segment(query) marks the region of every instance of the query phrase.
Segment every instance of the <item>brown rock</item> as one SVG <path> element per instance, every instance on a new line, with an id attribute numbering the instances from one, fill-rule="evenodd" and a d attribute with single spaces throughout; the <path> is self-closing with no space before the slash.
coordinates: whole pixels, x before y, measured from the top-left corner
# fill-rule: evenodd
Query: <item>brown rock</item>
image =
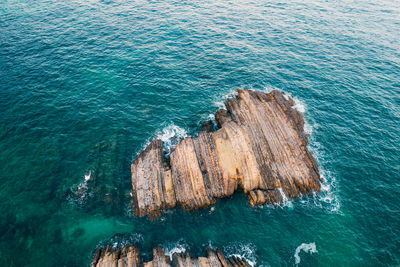
<path id="1" fill-rule="evenodd" d="M 231 118 L 228 114 L 227 110 L 220 109 L 216 112 L 215 116 L 215 120 L 216 120 L 219 127 L 221 128 L 224 123 L 231 120 Z"/>
<path id="2" fill-rule="evenodd" d="M 165 165 L 163 159 L 162 144 L 161 140 L 153 140 L 148 146 L 139 156 L 131 166 L 133 195 L 133 201 L 136 214 L 140 216 L 147 215 L 154 217 L 160 215 L 162 209 L 175 207 L 176 203 L 174 188 L 172 181 L 171 172 Z"/>
<path id="3" fill-rule="evenodd" d="M 207 120 L 209 121 L 205 121 L 202 126 L 202 130 L 208 132 L 212 132 L 214 127 L 213 128 L 213 124 L 211 120 Z"/>
<path id="4" fill-rule="evenodd" d="M 269 94 L 246 90 L 238 90 L 238 97 L 226 101 L 227 110 L 219 110 L 214 114 L 220 129 L 212 133 L 210 124 L 207 122 L 197 138 L 188 137 L 178 144 L 170 155 L 169 166 L 163 157 L 161 140 L 153 140 L 132 164 L 131 168 L 132 174 L 133 200 L 136 215 L 155 217 L 161 214 L 162 209 L 175 207 L 177 203 L 183 208 L 189 210 L 207 207 L 215 203 L 216 199 L 231 196 L 239 186 L 249 197 L 250 205 L 281 202 L 284 194 L 289 198 L 297 197 L 301 194 L 310 194 L 313 190 L 320 192 L 320 177 L 315 159 L 307 149 L 308 138 L 304 133 L 304 118 L 302 114 L 293 108 L 294 102 L 291 98 L 286 99 L 280 91 L 273 91 Z"/>
<path id="5" fill-rule="evenodd" d="M 142 263 L 138 250 L 134 244 L 129 246 L 126 246 L 121 249 L 114 249 L 110 247 L 103 249 L 97 249 L 92 262 L 92 267 L 136 267 L 140 266 L 149 267 L 169 267 L 173 266 L 180 267 L 222 267 L 245 266 L 249 266 L 246 260 L 236 257 L 225 258 L 221 249 L 215 250 L 208 248 L 206 257 L 191 258 L 189 253 L 174 253 L 172 263 L 168 256 L 166 256 L 164 250 L 158 247 L 153 249 L 153 258 L 151 261 Z"/>
<path id="6" fill-rule="evenodd" d="M 152 267 L 150 266 L 159 267 L 164 267 L 171 266 L 171 262 L 169 257 L 165 255 L 164 250 L 159 247 L 153 249 L 153 260 L 149 262 L 144 263 L 144 266 L 146 267 L 147 266 Z"/>
<path id="7" fill-rule="evenodd" d="M 129 246 L 126 246 L 121 249 L 114 249 L 109 246 L 105 249 L 97 249 L 91 265 L 93 267 L 138 267 L 140 264 L 139 254 L 139 250 L 133 245 Z"/>

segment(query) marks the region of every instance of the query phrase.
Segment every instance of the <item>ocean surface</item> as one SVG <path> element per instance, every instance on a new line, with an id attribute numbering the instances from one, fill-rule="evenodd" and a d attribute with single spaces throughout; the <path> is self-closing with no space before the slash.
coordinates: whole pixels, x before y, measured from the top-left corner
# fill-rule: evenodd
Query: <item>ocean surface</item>
<path id="1" fill-rule="evenodd" d="M 399 266 L 400 259 L 400 1 L 383 0 L 336 1 L 326 0 L 263 1 L 259 0 L 227 1 L 59 0 L 1 0 L 0 5 L 0 266 L 89 266 L 96 247 L 110 244 L 118 247 L 128 242 L 138 243 L 145 258 L 150 260 L 152 247 L 161 245 L 170 252 L 187 250 L 193 255 L 204 255 L 206 247 L 221 247 L 227 255 L 236 254 L 246 257 L 256 266 Z M 278 89 L 292 95 L 307 121 L 306 131 L 310 134 L 310 148 L 319 163 L 324 179 L 322 193 L 273 206 L 251 207 L 242 192 L 219 202 L 212 208 L 191 212 L 173 208 L 156 221 L 133 217 L 129 199 L 130 185 L 130 163 L 155 135 L 163 139 L 167 153 L 185 135 L 195 135 L 204 120 L 210 119 L 217 109 L 223 107 L 224 99 L 240 88 L 268 91 Z"/>

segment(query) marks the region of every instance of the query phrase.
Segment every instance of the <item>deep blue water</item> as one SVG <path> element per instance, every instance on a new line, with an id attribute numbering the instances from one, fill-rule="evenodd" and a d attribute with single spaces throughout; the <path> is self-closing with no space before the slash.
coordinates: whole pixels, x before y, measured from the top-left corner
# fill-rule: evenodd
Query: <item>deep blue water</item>
<path id="1" fill-rule="evenodd" d="M 394 266 L 400 263 L 400 2 L 387 0 L 368 1 L 204 1 L 40 0 L 2 0 L 0 7 L 0 266 L 88 266 L 95 247 L 130 240 L 138 243 L 146 257 L 150 257 L 152 247 L 159 245 L 169 248 L 184 248 L 194 255 L 203 254 L 206 246 L 223 247 L 225 252 L 245 255 L 259 266 L 294 266 L 296 248 L 315 246 L 316 253 L 299 252 L 300 266 Z M 204 120 L 221 106 L 225 97 L 238 88 L 261 90 L 281 89 L 297 98 L 299 110 L 304 108 L 311 140 L 310 147 L 318 160 L 325 179 L 322 195 L 288 202 L 281 206 L 250 207 L 243 193 L 218 202 L 213 209 L 190 212 L 174 209 L 155 221 L 133 217 L 129 204 L 130 162 L 155 134 L 171 143 L 187 134 L 195 134 Z M 88 187 L 87 195 L 79 197 L 75 192 L 80 185 Z M 90 179 L 85 183 L 85 176 L 89 171 Z"/>

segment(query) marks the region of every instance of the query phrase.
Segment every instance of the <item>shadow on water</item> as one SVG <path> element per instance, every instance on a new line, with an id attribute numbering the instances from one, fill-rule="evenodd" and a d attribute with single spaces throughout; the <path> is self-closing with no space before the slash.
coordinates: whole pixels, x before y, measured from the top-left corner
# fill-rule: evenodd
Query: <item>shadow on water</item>
<path id="1" fill-rule="evenodd" d="M 112 216 L 119 215 L 123 213 L 130 199 L 129 193 L 130 183 L 130 154 L 127 148 L 128 144 L 127 131 L 121 130 L 114 135 L 109 139 L 104 140 L 96 144 L 92 150 L 88 154 L 88 166 L 83 179 L 81 183 L 72 187 L 67 197 L 71 202 L 71 204 L 75 204 L 84 211 L 90 214 L 101 214 L 105 216 Z"/>

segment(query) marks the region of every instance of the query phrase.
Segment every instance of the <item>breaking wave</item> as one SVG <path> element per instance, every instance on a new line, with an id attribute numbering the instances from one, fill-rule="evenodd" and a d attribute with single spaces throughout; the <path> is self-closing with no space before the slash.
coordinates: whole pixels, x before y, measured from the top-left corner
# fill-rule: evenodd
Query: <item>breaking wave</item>
<path id="1" fill-rule="evenodd" d="M 313 197 L 315 204 L 321 207 L 325 207 L 327 209 L 331 212 L 340 212 L 340 202 L 337 196 L 337 187 L 335 175 L 331 171 L 324 169 L 325 156 L 320 148 L 322 146 L 317 142 L 310 142 L 309 149 L 316 159 L 319 166 L 319 169 L 322 182 L 321 183 L 321 192 L 322 193 L 318 194 L 314 192 Z"/>
<path id="2" fill-rule="evenodd" d="M 281 205 L 283 207 L 293 208 L 293 204 L 292 200 L 289 199 L 286 195 L 282 189 L 283 188 L 278 188 L 279 191 L 282 197 L 282 203 L 276 205 Z"/>
<path id="3" fill-rule="evenodd" d="M 306 104 L 302 101 L 300 100 L 296 97 L 293 98 L 293 99 L 295 103 L 295 105 L 291 108 L 295 109 L 301 113 L 303 113 L 303 115 L 306 111 Z"/>
<path id="4" fill-rule="evenodd" d="M 161 246 L 165 249 L 165 255 L 169 257 L 171 260 L 172 262 L 172 257 L 174 253 L 185 253 L 188 247 L 188 245 L 182 240 L 180 240 L 175 243 L 169 243 L 165 246 Z"/>
<path id="5" fill-rule="evenodd" d="M 308 119 L 305 122 L 304 130 L 307 135 L 309 139 L 309 143 L 307 147 L 314 157 L 318 165 L 321 178 L 321 191 L 319 194 L 314 192 L 311 198 L 306 197 L 299 202 L 304 203 L 308 203 L 311 199 L 315 205 L 326 209 L 331 212 L 339 212 L 340 206 L 340 202 L 337 196 L 337 188 L 335 175 L 330 171 L 324 168 L 328 161 L 327 157 L 323 151 L 323 147 L 316 139 L 314 135 L 315 129 L 318 129 L 318 124 L 314 123 L 310 124 Z"/>
<path id="6" fill-rule="evenodd" d="M 231 90 L 228 94 L 220 95 L 216 97 L 216 100 L 214 100 L 214 105 L 219 109 L 226 109 L 225 101 L 228 99 L 232 98 L 238 95 L 237 91 L 235 90 Z"/>
<path id="7" fill-rule="evenodd" d="M 173 150 L 179 142 L 188 136 L 187 131 L 183 128 L 178 126 L 173 123 L 171 123 L 166 126 L 152 135 L 151 139 L 148 139 L 138 151 L 133 156 L 132 161 L 134 161 L 139 155 L 142 151 L 146 149 L 146 147 L 150 144 L 153 139 L 160 139 L 163 143 L 163 150 L 166 156 L 170 156 L 169 155 Z"/>
<path id="8" fill-rule="evenodd" d="M 79 205 L 83 205 L 86 201 L 87 199 L 93 195 L 89 187 L 89 184 L 92 180 L 93 170 L 89 170 L 84 173 L 83 181 L 78 184 L 73 185 L 70 189 L 71 194 L 69 195 L 67 199 L 70 203 L 74 203 Z"/>
<path id="9" fill-rule="evenodd" d="M 303 251 L 307 253 L 313 254 L 318 252 L 316 248 L 316 244 L 314 242 L 312 243 L 303 243 L 299 246 L 296 248 L 294 256 L 295 260 L 295 264 L 298 265 L 301 261 L 301 259 L 299 255 L 300 252 Z"/>
<path id="10" fill-rule="evenodd" d="M 318 206 L 326 209 L 331 212 L 340 212 L 340 203 L 339 199 L 337 195 L 338 190 L 337 187 L 336 178 L 333 172 L 325 168 L 325 166 L 329 161 L 328 155 L 325 154 L 323 147 L 316 139 L 314 134 L 319 126 L 313 119 L 309 116 L 305 117 L 305 121 L 304 132 L 308 135 L 309 143 L 307 147 L 314 157 L 318 165 L 321 178 L 321 193 L 314 192 L 312 197 L 314 204 Z"/>
<path id="11" fill-rule="evenodd" d="M 290 98 L 292 98 L 295 104 L 294 105 L 292 108 L 297 110 L 298 111 L 303 114 L 306 112 L 307 108 L 307 106 L 304 101 L 303 101 L 297 97 L 292 95 L 291 93 L 285 92 L 281 90 L 280 91 L 284 92 L 283 93 L 283 97 L 287 100 Z M 276 89 L 278 90 L 280 89 Z"/>
<path id="12" fill-rule="evenodd" d="M 304 128 L 304 132 L 308 135 L 309 141 L 308 148 L 316 160 L 318 164 L 321 178 L 321 192 L 322 193 L 318 194 L 314 192 L 312 197 L 313 201 L 316 205 L 320 207 L 325 206 L 329 211 L 334 212 L 338 212 L 340 208 L 340 203 L 336 193 L 336 181 L 335 177 L 332 172 L 329 171 L 324 168 L 325 162 L 327 162 L 326 158 L 322 151 L 322 146 L 315 138 L 314 133 L 314 129 L 318 128 L 318 124 L 314 122 L 310 116 L 304 116 L 305 120 Z M 283 96 L 287 99 L 290 97 L 294 100 L 295 104 L 292 108 L 293 108 L 305 115 L 307 111 L 307 106 L 304 101 L 297 97 L 293 97 L 291 93 L 283 92 Z M 306 196 L 305 200 L 300 200 L 301 203 L 309 202 L 308 201 Z"/>
<path id="13" fill-rule="evenodd" d="M 159 132 L 156 134 L 156 138 L 161 140 L 163 143 L 163 148 L 166 155 L 168 156 L 180 141 L 187 137 L 188 135 L 186 130 L 172 123 L 172 124 L 169 125 L 165 127 Z"/>
<path id="14" fill-rule="evenodd" d="M 227 246 L 224 246 L 223 249 L 224 253 L 227 258 L 233 256 L 234 256 L 246 261 L 249 265 L 253 267 L 256 266 L 256 247 L 254 244 L 248 243 L 234 243 Z"/>

